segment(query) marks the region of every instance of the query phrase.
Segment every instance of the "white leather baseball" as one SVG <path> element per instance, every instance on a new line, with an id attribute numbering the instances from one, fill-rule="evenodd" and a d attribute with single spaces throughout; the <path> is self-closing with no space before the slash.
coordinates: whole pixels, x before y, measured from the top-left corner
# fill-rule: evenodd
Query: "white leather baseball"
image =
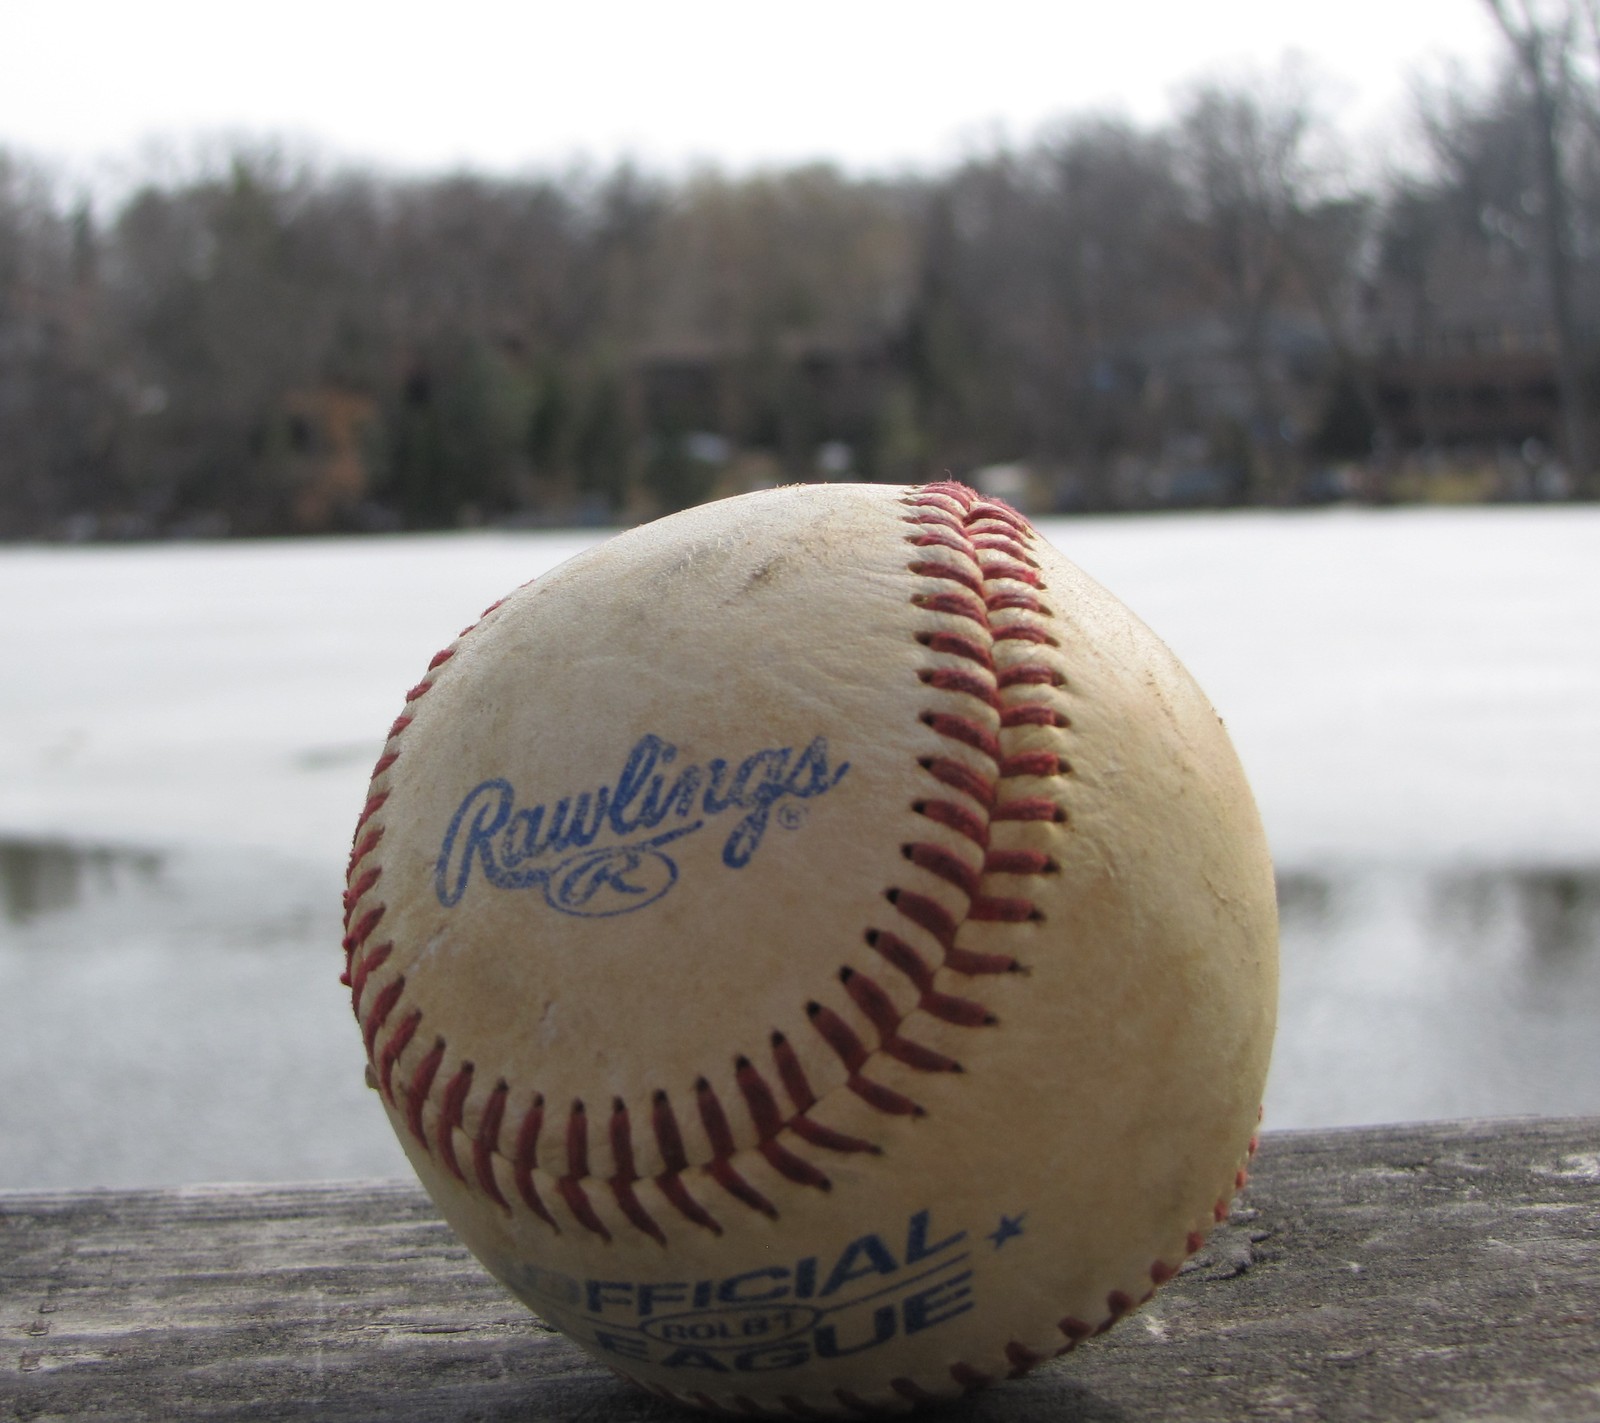
<path id="1" fill-rule="evenodd" d="M 1142 624 L 1006 508 L 956 485 L 787 487 L 694 509 L 620 535 L 504 599 L 435 660 L 389 735 L 351 851 L 346 972 L 376 1086 L 411 1161 L 448 1222 L 510 1291 L 626 1377 L 687 1403 L 808 1416 L 908 1406 L 970 1389 L 1060 1354 L 1146 1300 L 1225 1214 L 1251 1148 L 1274 1026 L 1277 948 L 1272 871 L 1249 790 L 1217 715 L 1172 655 Z"/>

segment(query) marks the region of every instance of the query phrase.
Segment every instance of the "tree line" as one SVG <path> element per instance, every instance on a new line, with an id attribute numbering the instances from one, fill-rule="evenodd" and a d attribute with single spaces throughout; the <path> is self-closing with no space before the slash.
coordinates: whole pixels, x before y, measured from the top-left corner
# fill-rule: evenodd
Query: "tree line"
<path id="1" fill-rule="evenodd" d="M 63 194 L 47 173 L 0 151 L 0 537 L 100 537 L 301 532 L 634 519 L 763 482 L 821 478 L 894 480 L 983 475 L 1049 509 L 1401 497 L 1428 462 L 1498 470 L 1490 493 L 1593 496 L 1600 261 L 1600 115 L 1585 10 L 1531 16 L 1502 2 L 1508 62 L 1492 83 L 1439 86 L 1419 103 L 1420 162 L 1377 174 L 1342 156 L 1304 75 L 1289 66 L 1261 82 L 1198 84 L 1165 125 L 1080 116 L 932 175 L 861 178 L 821 165 L 740 176 L 705 171 L 674 179 L 630 167 L 523 178 L 329 171 L 260 145 L 134 189 L 107 212 Z"/>

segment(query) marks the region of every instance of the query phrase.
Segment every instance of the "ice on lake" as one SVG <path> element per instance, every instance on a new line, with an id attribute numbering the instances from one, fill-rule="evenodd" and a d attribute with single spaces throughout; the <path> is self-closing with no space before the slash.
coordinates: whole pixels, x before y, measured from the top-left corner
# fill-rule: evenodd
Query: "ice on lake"
<path id="1" fill-rule="evenodd" d="M 477 534 L 383 540 L 0 550 L 0 1020 L 0 1187 L 116 1185 L 393 1174 L 407 1169 L 363 1081 L 359 1038 L 338 980 L 340 871 L 370 766 L 402 696 L 433 654 L 490 601 L 595 541 L 599 535 Z M 1600 509 L 1471 509 L 1046 521 L 1043 532 L 1142 615 L 1183 657 L 1225 717 L 1257 791 L 1280 870 L 1284 965 L 1281 1025 L 1267 1107 L 1269 1125 L 1298 1126 L 1447 1116 L 1600 1111 Z"/>

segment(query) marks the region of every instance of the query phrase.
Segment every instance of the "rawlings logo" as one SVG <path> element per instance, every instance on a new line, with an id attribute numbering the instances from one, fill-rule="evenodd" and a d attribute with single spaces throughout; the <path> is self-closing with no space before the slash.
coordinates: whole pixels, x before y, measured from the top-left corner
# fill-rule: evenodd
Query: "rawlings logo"
<path id="1" fill-rule="evenodd" d="M 805 746 L 758 749 L 736 766 L 721 758 L 672 770 L 678 748 L 654 735 L 645 735 L 633 746 L 616 780 L 554 801 L 517 808 L 515 787 L 503 778 L 488 779 L 471 788 L 456 810 L 445 833 L 436 866 L 434 889 L 446 908 L 462 900 L 476 867 L 490 886 L 507 890 L 539 888 L 553 910 L 595 918 L 637 911 L 663 897 L 677 880 L 678 866 L 662 847 L 702 830 L 712 820 L 733 811 L 743 812 L 728 834 L 720 856 L 727 868 L 743 869 L 759 847 L 775 808 L 783 801 L 811 799 L 829 792 L 849 770 L 849 762 L 830 766 L 827 739 L 818 736 Z M 779 820 L 791 826 L 799 822 L 798 806 L 781 806 Z"/>

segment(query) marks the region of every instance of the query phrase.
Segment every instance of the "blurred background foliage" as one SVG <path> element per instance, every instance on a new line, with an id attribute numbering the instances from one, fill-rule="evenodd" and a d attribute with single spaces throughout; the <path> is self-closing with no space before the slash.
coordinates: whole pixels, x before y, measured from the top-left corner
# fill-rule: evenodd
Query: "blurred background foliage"
<path id="1" fill-rule="evenodd" d="M 1374 171 L 1343 152 L 1307 74 L 1290 65 L 1254 84 L 1196 84 L 1165 126 L 1083 116 L 937 173 L 866 178 L 821 165 L 735 177 L 712 170 L 669 179 L 630 167 L 511 179 L 460 174 L 418 179 L 327 169 L 258 143 L 96 204 L 0 149 L 0 536 L 88 539 L 614 522 L 785 479 L 909 480 L 955 473 L 1038 511 L 1357 500 L 1593 497 L 1600 281 L 1600 99 L 1587 32 L 1571 10 L 1537 24 L 1504 16 L 1507 64 L 1494 82 L 1441 84 L 1417 100 L 1425 153 L 1411 166 Z"/>

